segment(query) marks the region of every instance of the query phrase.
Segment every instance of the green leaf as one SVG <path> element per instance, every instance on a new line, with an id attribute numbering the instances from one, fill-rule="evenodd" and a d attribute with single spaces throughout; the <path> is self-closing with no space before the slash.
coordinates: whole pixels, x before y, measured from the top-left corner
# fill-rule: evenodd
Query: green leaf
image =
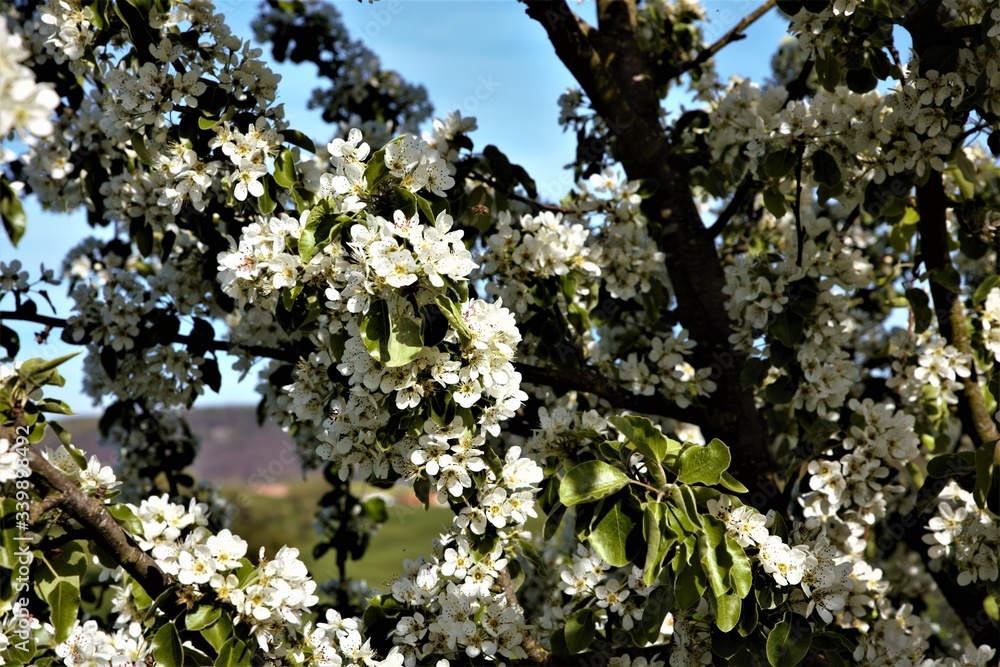
<path id="1" fill-rule="evenodd" d="M 994 440 L 983 444 L 975 451 L 976 467 L 976 479 L 973 494 L 975 502 L 980 509 L 984 509 L 986 505 L 987 500 L 992 484 L 994 464 L 994 451 L 997 446 L 998 441 Z"/>
<path id="2" fill-rule="evenodd" d="M 620 503 L 616 503 L 600 520 L 587 537 L 588 541 L 598 555 L 605 561 L 615 567 L 621 567 L 626 565 L 631 561 L 626 554 L 626 542 L 635 525 L 635 521 L 624 512 Z"/>
<path id="3" fill-rule="evenodd" d="M 698 546 L 702 568 L 706 575 L 713 594 L 718 598 L 723 596 L 728 590 L 725 567 L 728 563 L 719 561 L 718 547 L 725 544 L 726 528 L 722 523 L 712 517 L 705 517 L 702 528 L 698 535 Z"/>
<path id="4" fill-rule="evenodd" d="M 214 664 L 214 667 L 251 667 L 253 663 L 253 652 L 241 641 L 232 636 L 219 650 L 219 654 Z"/>
<path id="5" fill-rule="evenodd" d="M 784 216 L 786 209 L 785 196 L 775 188 L 768 188 L 763 191 L 763 199 L 765 207 L 772 215 L 778 218 Z"/>
<path id="6" fill-rule="evenodd" d="M 458 336 L 463 347 L 468 347 L 472 342 L 472 333 L 465 321 L 462 315 L 462 307 L 447 297 L 439 294 L 435 299 L 435 302 L 441 312 Z"/>
<path id="7" fill-rule="evenodd" d="M 643 534 L 647 547 L 645 559 L 643 565 L 643 579 L 648 587 L 656 580 L 660 572 L 663 558 L 669 545 L 663 536 L 666 506 L 663 502 L 651 501 L 645 504 L 643 515 Z"/>
<path id="8" fill-rule="evenodd" d="M 307 228 L 301 231 L 298 241 L 298 251 L 303 263 L 307 263 L 316 255 L 316 240 L 313 232 Z"/>
<path id="9" fill-rule="evenodd" d="M 931 477 L 941 478 L 966 475 L 972 473 L 976 468 L 962 456 L 954 453 L 945 453 L 929 460 L 927 464 L 927 474 Z"/>
<path id="10" fill-rule="evenodd" d="M 765 387 L 765 397 L 767 401 L 778 405 L 786 404 L 790 402 L 794 396 L 797 388 L 795 383 L 789 376 L 781 376 Z"/>
<path id="11" fill-rule="evenodd" d="M 740 619 L 742 605 L 742 601 L 740 597 L 731 593 L 727 593 L 720 596 L 713 596 L 716 615 L 716 625 L 723 632 L 730 632 L 736 627 Z"/>
<path id="12" fill-rule="evenodd" d="M 82 546 L 76 542 L 69 542 L 61 547 L 58 552 L 51 553 L 44 562 L 58 578 L 79 579 L 87 573 L 87 555 Z"/>
<path id="13" fill-rule="evenodd" d="M 920 334 L 927 330 L 931 323 L 933 315 L 930 305 L 929 297 L 924 290 L 916 288 L 908 288 L 905 292 L 906 297 L 914 314 L 914 329 L 915 333 Z"/>
<path id="14" fill-rule="evenodd" d="M 70 359 L 81 353 L 76 352 L 71 354 L 66 355 L 50 360 L 39 358 L 33 358 L 24 362 L 17 371 L 19 375 L 28 379 L 38 385 L 42 383 L 47 378 L 46 373 L 53 370 Z"/>
<path id="15" fill-rule="evenodd" d="M 203 116 L 199 116 L 198 123 L 199 129 L 204 130 L 210 130 L 217 125 L 221 120 L 217 118 Z"/>
<path id="16" fill-rule="evenodd" d="M 382 361 L 382 353 L 383 341 L 387 339 L 389 327 L 388 322 L 387 304 L 384 300 L 380 299 L 371 303 L 367 313 L 360 318 L 359 325 L 362 339 L 372 357 L 379 361 Z"/>
<path id="17" fill-rule="evenodd" d="M 385 162 L 385 152 L 384 148 L 375 152 L 370 158 L 366 166 L 364 174 L 365 181 L 370 192 L 374 191 L 378 183 L 388 172 Z"/>
<path id="18" fill-rule="evenodd" d="M 863 67 L 864 68 L 852 69 L 846 73 L 845 81 L 851 91 L 859 94 L 863 94 L 875 89 L 878 79 L 870 69 Z"/>
<path id="19" fill-rule="evenodd" d="M 312 140 L 301 132 L 296 130 L 286 129 L 281 131 L 281 134 L 286 142 L 304 149 L 312 153 L 316 152 L 315 146 Z"/>
<path id="20" fill-rule="evenodd" d="M 200 631 L 210 626 L 219 620 L 222 614 L 221 609 L 213 607 L 209 605 L 200 605 L 185 616 L 185 628 L 192 631 Z"/>
<path id="21" fill-rule="evenodd" d="M 548 514 L 543 525 L 543 539 L 546 541 L 551 540 L 555 535 L 567 510 L 564 505 L 560 504 L 555 507 Z"/>
<path id="22" fill-rule="evenodd" d="M 791 613 L 785 616 L 784 620 L 777 624 L 768 636 L 766 644 L 767 659 L 772 667 L 793 667 L 803 660 L 809 650 L 812 638 L 812 627 L 804 617 Z"/>
<path id="23" fill-rule="evenodd" d="M 291 150 L 286 148 L 278 154 L 275 160 L 273 178 L 278 185 L 284 188 L 289 188 L 293 187 L 296 181 L 295 159 Z"/>
<path id="24" fill-rule="evenodd" d="M 790 172 L 795 166 L 797 162 L 797 156 L 796 151 L 792 148 L 786 148 L 780 150 L 769 152 L 765 158 L 763 164 L 765 173 L 768 177 L 780 179 Z"/>
<path id="25" fill-rule="evenodd" d="M 381 362 L 388 367 L 399 367 L 412 362 L 418 357 L 423 347 L 423 343 L 419 322 L 405 315 L 399 314 L 389 314 L 389 335 L 386 344 L 387 358 Z"/>
<path id="26" fill-rule="evenodd" d="M 152 166 L 154 161 L 146 146 L 143 136 L 137 131 L 133 131 L 130 137 L 133 149 L 142 163 L 148 166 Z"/>
<path id="27" fill-rule="evenodd" d="M 629 478 L 620 470 L 602 461 L 593 461 L 583 462 L 567 472 L 559 487 L 559 499 L 565 506 L 572 506 L 581 503 L 592 502 L 608 496 L 624 487 L 629 482 Z"/>
<path id="28" fill-rule="evenodd" d="M 770 333 L 785 346 L 792 347 L 802 341 L 804 332 L 804 318 L 790 310 L 785 310 L 774 318 L 769 328 Z"/>
<path id="29" fill-rule="evenodd" d="M 228 615 L 223 614 L 216 622 L 200 631 L 200 633 L 218 652 L 228 642 L 232 640 L 233 626 L 231 620 Z"/>
<path id="30" fill-rule="evenodd" d="M 1000 130 L 994 130 L 989 136 L 986 143 L 994 156 L 1000 156 Z"/>
<path id="31" fill-rule="evenodd" d="M 19 543 L 15 538 L 22 534 L 17 525 L 16 512 L 17 501 L 13 498 L 1 498 L 0 503 L 0 535 L 2 535 L 3 547 L 0 551 L 0 567 L 9 570 L 15 570 L 17 562 L 16 553 L 18 549 Z"/>
<path id="32" fill-rule="evenodd" d="M 739 598 L 746 598 L 752 587 L 753 575 L 750 561 L 745 551 L 732 537 L 726 534 L 724 547 L 728 552 L 730 562 L 727 573 L 728 583 Z"/>
<path id="33" fill-rule="evenodd" d="M 565 627 L 565 640 L 567 651 L 572 654 L 584 651 L 592 642 L 596 634 L 596 626 L 593 611 L 589 609 L 581 609 L 572 614 L 567 620 Z"/>
<path id="34" fill-rule="evenodd" d="M 491 172 L 498 182 L 500 184 L 506 187 L 510 187 L 513 177 L 512 167 L 508 158 L 494 145 L 487 145 L 483 150 L 483 154 L 490 168 Z"/>
<path id="35" fill-rule="evenodd" d="M 608 422 L 625 435 L 629 442 L 635 445 L 636 449 L 648 459 L 659 463 L 663 461 L 667 454 L 680 450 L 680 443 L 665 436 L 657 429 L 649 419 L 631 415 L 609 417 Z"/>
<path id="36" fill-rule="evenodd" d="M 257 197 L 258 209 L 261 214 L 266 216 L 271 214 L 276 209 L 276 202 L 272 199 L 270 185 L 271 179 L 265 174 L 262 180 L 263 186 L 263 194 Z"/>
<path id="37" fill-rule="evenodd" d="M 670 584 L 658 586 L 652 590 L 647 597 L 643 606 L 643 615 L 639 622 L 648 642 L 652 642 L 656 639 L 666 615 L 673 609 L 674 601 L 674 593 L 673 588 Z"/>
<path id="38" fill-rule="evenodd" d="M 13 246 L 17 246 L 26 229 L 26 216 L 18 196 L 6 178 L 0 177 L 0 215 L 6 232 Z"/>
<path id="39" fill-rule="evenodd" d="M 728 448 L 719 439 L 713 439 L 708 445 L 690 447 L 681 453 L 679 460 L 678 481 L 687 484 L 699 483 L 710 486 L 719 484 L 722 474 L 730 466 L 731 458 Z"/>
<path id="40" fill-rule="evenodd" d="M 815 178 L 817 182 L 832 188 L 838 186 L 842 181 L 842 177 L 839 165 L 837 161 L 831 154 L 824 150 L 817 150 L 812 154 L 811 159 Z"/>
<path id="41" fill-rule="evenodd" d="M 407 189 L 396 185 L 392 190 L 394 198 L 394 204 L 396 208 L 401 211 L 408 219 L 413 217 L 417 213 L 418 207 L 415 195 Z"/>
<path id="42" fill-rule="evenodd" d="M 1000 286 L 1000 275 L 994 275 L 986 278 L 977 288 L 973 297 L 973 304 L 978 305 L 984 302 L 991 291 L 998 286 Z"/>
<path id="43" fill-rule="evenodd" d="M 48 591 L 43 593 L 43 597 L 50 608 L 50 619 L 55 629 L 55 643 L 61 643 L 67 640 L 77 620 L 80 602 L 79 579 L 65 578 L 60 578 L 50 587 L 46 587 Z"/>
<path id="44" fill-rule="evenodd" d="M 6 354 L 3 360 L 8 361 L 12 360 L 17 356 L 21 346 L 19 336 L 16 331 L 4 325 L 0 325 L 0 345 L 6 350 Z M 13 245 L 16 245 L 16 241 Z"/>
<path id="45" fill-rule="evenodd" d="M 720 482 L 723 487 L 735 493 L 746 493 L 750 490 L 729 473 L 723 471 Z"/>
<path id="46" fill-rule="evenodd" d="M 930 280 L 944 287 L 950 291 L 956 294 L 960 293 L 961 277 L 956 268 L 951 264 L 946 265 L 938 267 L 929 272 L 928 276 Z"/>
<path id="47" fill-rule="evenodd" d="M 155 633 L 152 645 L 152 653 L 158 665 L 165 667 L 183 667 L 183 650 L 179 634 L 173 622 L 168 622 Z"/>

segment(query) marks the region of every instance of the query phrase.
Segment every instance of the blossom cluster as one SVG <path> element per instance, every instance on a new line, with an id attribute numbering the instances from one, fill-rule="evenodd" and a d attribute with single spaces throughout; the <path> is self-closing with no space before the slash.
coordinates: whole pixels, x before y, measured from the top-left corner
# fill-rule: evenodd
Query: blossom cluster
<path id="1" fill-rule="evenodd" d="M 267 174 L 266 160 L 270 157 L 274 157 L 284 138 L 270 126 L 267 118 L 261 116 L 243 132 L 232 127 L 228 121 L 215 126 L 216 136 L 209 145 L 213 148 L 220 148 L 236 169 L 228 176 L 233 188 L 233 196 L 240 201 L 245 201 L 248 196 L 261 197 L 264 193 L 264 184 L 259 180 Z M 200 166 L 194 151 L 185 151 L 171 160 L 164 160 L 161 168 L 175 175 L 176 181 L 183 185 L 173 188 L 177 195 L 185 194 L 192 195 L 196 210 L 206 187 L 211 182 L 208 171 L 218 169 L 213 165 Z M 203 180 L 198 179 L 203 175 Z"/>
<path id="2" fill-rule="evenodd" d="M 655 336 L 649 339 L 648 350 L 628 353 L 617 366 L 618 379 L 635 394 L 650 396 L 656 394 L 662 395 L 680 407 L 687 407 L 700 397 L 709 396 L 717 387 L 712 379 L 713 371 L 711 367 L 696 368 L 687 360 L 697 343 L 689 338 L 687 329 L 681 329 L 671 335 Z"/>
<path id="3" fill-rule="evenodd" d="M 52 115 L 60 100 L 51 83 L 38 83 L 33 70 L 21 63 L 30 57 L 30 51 L 23 46 L 21 36 L 9 30 L 8 20 L 0 20 L 0 97 L 6 101 L 0 110 L 0 138 L 7 139 L 16 133 L 22 141 L 31 142 L 36 138 L 50 135 L 53 131 Z M 6 162 L 5 151 L 0 151 L 0 164 Z"/>
<path id="4" fill-rule="evenodd" d="M 971 493 L 963 489 L 953 481 L 941 492 L 934 516 L 926 524 L 930 532 L 923 536 L 923 541 L 930 546 L 931 567 L 938 570 L 947 562 L 958 570 L 957 581 L 959 585 L 966 586 L 979 581 L 996 581 L 1000 575 L 998 560 L 1000 552 L 1000 519 L 987 508 L 978 508 Z"/>
<path id="5" fill-rule="evenodd" d="M 406 606 L 409 612 L 402 615 L 391 634 L 394 643 L 399 646 L 409 664 L 416 664 L 429 655 L 483 657 L 490 660 L 519 659 L 526 657 L 522 642 L 525 621 L 520 608 L 510 606 L 503 593 L 492 593 L 491 588 L 507 564 L 500 547 L 478 559 L 473 558 L 467 539 L 458 536 L 438 542 L 444 553 L 427 562 L 422 559 L 404 562 L 405 574 L 392 583 L 392 598 Z"/>
<path id="6" fill-rule="evenodd" d="M 316 584 L 309 576 L 305 564 L 298 558 L 298 549 L 282 547 L 272 560 L 261 554 L 259 564 L 249 576 L 242 576 L 248 544 L 226 528 L 213 535 L 208 528 L 208 507 L 193 500 L 188 507 L 170 502 L 165 494 L 146 499 L 133 509 L 142 526 L 142 534 L 136 536 L 140 548 L 150 552 L 161 569 L 176 578 L 182 586 L 191 587 L 193 599 L 211 589 L 221 602 L 227 603 L 235 612 L 235 623 L 247 623 L 262 650 L 273 653 L 287 651 L 286 642 L 295 642 L 302 631 L 304 617 L 319 600 L 315 594 Z M 134 608 L 129 587 L 118 588 L 115 602 L 118 612 L 127 614 Z"/>
<path id="7" fill-rule="evenodd" d="M 503 299 L 520 316 L 524 316 L 530 306 L 537 306 L 529 288 L 538 281 L 567 275 L 573 272 L 578 273 L 585 283 L 577 289 L 587 290 L 586 284 L 601 275 L 600 261 L 601 247 L 592 245 L 589 232 L 582 223 L 565 224 L 563 214 L 544 211 L 536 215 L 525 214 L 515 223 L 507 210 L 497 215 L 496 230 L 486 241 L 486 247 L 482 257 L 480 274 L 484 277 L 504 276 L 502 281 L 487 283 L 487 291 Z"/>
<path id="8" fill-rule="evenodd" d="M 985 347 L 993 355 L 995 362 L 1000 362 L 1000 288 L 994 288 L 988 293 L 984 302 L 981 323 Z"/>
<path id="9" fill-rule="evenodd" d="M 887 502 L 905 492 L 906 486 L 887 482 L 891 473 L 904 474 L 905 466 L 918 457 L 920 440 L 914 430 L 915 418 L 889 403 L 876 403 L 870 399 L 850 399 L 848 406 L 852 412 L 852 425 L 841 442 L 843 452 L 839 458 L 827 458 L 832 452 L 810 461 L 808 467 L 810 490 L 798 497 L 809 527 L 851 522 L 871 525 L 886 515 Z M 856 549 L 863 550 L 863 545 L 857 544 Z"/>
<path id="10" fill-rule="evenodd" d="M 665 256 L 650 235 L 649 223 L 641 210 L 640 182 L 625 179 L 609 168 L 577 184 L 577 190 L 568 195 L 573 206 L 582 215 L 590 216 L 598 224 L 594 244 L 601 249 L 601 275 L 603 285 L 613 298 L 627 300 L 649 292 L 656 286 L 668 292 L 669 282 L 664 263 Z"/>
<path id="11" fill-rule="evenodd" d="M 511 360 L 520 337 L 511 313 L 498 301 L 469 300 L 459 304 L 462 331 L 450 329 L 438 346 L 419 346 L 404 363 L 374 355 L 368 325 L 372 317 L 387 318 L 390 327 L 419 322 L 452 285 L 461 285 L 476 266 L 450 216 L 442 211 L 426 224 L 416 215 L 394 210 L 391 221 L 368 210 L 375 185 L 365 180 L 370 149 L 357 129 L 328 145 L 334 170 L 320 177 L 320 193 L 335 213 L 351 218 L 343 233 L 345 243 L 328 243 L 305 263 L 301 238 L 309 229 L 310 210 L 295 219 L 285 214 L 245 227 L 238 246 L 233 240 L 230 251 L 218 254 L 220 277 L 224 290 L 246 308 L 245 314 L 274 309 L 281 290 L 295 284 L 311 284 L 326 297 L 322 328 L 311 337 L 317 350 L 296 367 L 294 383 L 287 388 L 292 399 L 289 408 L 298 420 L 320 429 L 318 455 L 339 463 L 342 476 L 358 465 L 364 474 L 386 479 L 391 464 L 397 476 L 414 473 L 407 440 L 389 442 L 392 451 L 372 446 L 374 435 L 389 416 L 378 407 L 387 404 L 423 416 L 425 430 L 436 428 L 427 416 L 427 399 L 444 392 L 462 409 L 476 408 L 476 422 L 492 435 L 499 433 L 499 422 L 512 416 L 524 398 Z M 383 159 L 391 181 L 411 191 L 451 188 L 450 165 L 423 141 L 405 136 L 385 146 Z M 341 390 L 329 385 L 327 370 L 332 365 L 345 378 Z"/>
<path id="12" fill-rule="evenodd" d="M 642 569 L 633 566 L 625 572 L 613 568 L 591 549 L 580 543 L 571 559 L 559 569 L 558 590 L 569 597 L 570 602 L 560 607 L 558 612 L 553 611 L 553 617 L 541 619 L 542 627 L 550 625 L 585 598 L 590 598 L 596 607 L 616 616 L 623 629 L 629 632 L 643 617 L 644 605 L 653 588 L 644 583 Z"/>
<path id="13" fill-rule="evenodd" d="M 941 337 L 934 337 L 918 347 L 918 354 L 913 355 L 914 363 L 908 364 L 898 361 L 893 363 L 894 376 L 889 380 L 889 386 L 896 390 L 904 404 L 914 405 L 943 403 L 949 405 L 958 404 L 958 395 L 963 389 L 962 379 L 970 377 L 973 363 L 972 355 L 961 352 Z M 929 336 L 922 336 L 925 341 Z"/>
<path id="14" fill-rule="evenodd" d="M 120 484 L 115 473 L 110 466 L 102 465 L 99 459 L 93 455 L 86 461 L 86 465 L 82 466 L 67 447 L 59 447 L 43 454 L 49 461 L 86 494 L 99 497 L 103 500 L 107 492 L 113 489 Z M 82 454 L 79 454 L 80 460 L 83 461 Z"/>
<path id="15" fill-rule="evenodd" d="M 803 330 L 800 342 L 795 347 L 795 357 L 804 381 L 799 382 L 793 400 L 794 405 L 832 421 L 839 414 L 859 373 L 848 349 L 857 342 L 858 317 L 855 304 L 849 294 L 858 289 L 868 286 L 873 278 L 873 267 L 860 248 L 849 239 L 828 236 L 825 243 L 809 238 L 804 242 L 802 267 L 792 256 L 773 264 L 764 258 L 741 261 L 726 267 L 726 285 L 723 290 L 729 297 L 726 308 L 737 326 L 729 340 L 741 350 L 753 351 L 760 335 L 775 323 L 778 316 L 791 311 L 790 317 L 801 317 Z M 803 210 L 802 218 L 808 234 L 818 237 L 831 231 L 831 220 Z M 780 233 L 787 235 L 793 233 L 790 214 L 778 221 Z M 797 283 L 801 290 L 792 297 L 792 287 Z M 776 369 L 772 369 L 772 381 L 780 375 Z"/>

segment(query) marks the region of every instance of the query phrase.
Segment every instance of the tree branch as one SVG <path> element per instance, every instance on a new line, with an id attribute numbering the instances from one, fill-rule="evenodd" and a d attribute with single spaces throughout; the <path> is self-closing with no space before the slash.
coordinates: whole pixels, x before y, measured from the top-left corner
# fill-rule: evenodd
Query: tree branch
<path id="1" fill-rule="evenodd" d="M 633 394 L 625 388 L 609 380 L 596 369 L 588 367 L 578 371 L 564 371 L 522 363 L 516 363 L 515 368 L 522 376 L 522 381 L 534 384 L 545 385 L 562 392 L 577 391 L 593 394 L 607 401 L 614 407 L 640 413 L 660 416 L 690 423 L 697 423 L 706 416 L 702 410 L 691 408 L 682 408 L 672 403 L 662 396 L 646 396 Z"/>
<path id="2" fill-rule="evenodd" d="M 245 351 L 254 356 L 274 359 L 294 363 L 300 358 L 293 349 L 284 349 L 278 350 L 261 346 L 246 346 L 229 341 L 208 339 L 186 335 L 177 334 L 172 342 L 204 348 L 213 351 L 230 352 L 237 348 Z M 14 311 L 0 311 L 0 320 L 6 319 L 31 322 L 43 324 L 49 327 L 63 328 L 67 327 L 67 321 L 61 318 L 24 312 L 20 310 Z"/>
<path id="3" fill-rule="evenodd" d="M 726 310 L 725 279 L 715 242 L 702 221 L 691 191 L 687 168 L 672 155 L 660 119 L 661 103 L 649 56 L 642 51 L 629 17 L 630 2 L 606 0 L 599 30 L 580 20 L 562 0 L 523 0 L 527 14 L 544 28 L 558 56 L 577 80 L 611 132 L 614 158 L 621 162 L 629 180 L 652 179 L 659 187 L 641 203 L 653 236 L 663 253 L 677 305 L 678 320 L 696 342 L 692 364 L 712 368 L 718 389 L 709 396 L 699 424 L 707 437 L 718 437 L 731 446 L 733 454 L 733 474 L 752 485 L 763 483 L 774 467 L 751 391 L 742 388 L 740 377 L 744 356 L 734 351 L 728 339 L 732 326 Z"/>
<path id="4" fill-rule="evenodd" d="M 695 58 L 670 68 L 664 76 L 667 80 L 675 78 L 703 64 L 730 43 L 746 38 L 742 32 L 772 9 L 776 4 L 776 0 L 768 0 L 759 7 L 739 21 L 735 26 L 718 40 L 698 53 Z"/>
<path id="5" fill-rule="evenodd" d="M 137 547 L 130 538 L 100 503 L 86 495 L 60 471 L 32 448 L 28 457 L 31 471 L 49 487 L 62 495 L 60 506 L 86 529 L 89 537 L 101 548 L 113 557 L 144 589 L 154 599 L 164 592 L 172 582 L 168 576 L 161 570 L 151 556 Z"/>
<path id="6" fill-rule="evenodd" d="M 737 187 L 732 197 L 718 217 L 716 221 L 708 229 L 708 233 L 714 238 L 720 235 L 724 230 L 727 224 L 742 207 L 746 204 L 748 197 L 757 184 L 752 174 L 748 172 L 744 177 Z"/>
<path id="7" fill-rule="evenodd" d="M 529 661 L 539 664 L 545 664 L 549 662 L 550 654 L 534 637 L 526 626 L 522 634 L 522 643 Z M 518 601 L 508 567 L 504 567 L 499 572 L 497 582 L 502 590 L 509 607 L 524 613 Z"/>
<path id="8" fill-rule="evenodd" d="M 929 272 L 952 266 L 949 250 L 949 238 L 946 215 L 948 204 L 941 173 L 933 171 L 925 185 L 917 187 L 918 231 L 920 235 L 922 259 Z M 1000 436 L 987 408 L 978 380 L 975 364 L 971 363 L 969 376 L 962 379 L 963 391 L 959 397 L 958 412 L 965 434 L 979 439 L 979 444 L 996 439 Z M 930 285 L 935 313 L 942 336 L 962 354 L 971 354 L 971 347 L 963 305 L 957 294 L 932 279 Z"/>
<path id="9" fill-rule="evenodd" d="M 572 209 L 549 204 L 542 203 L 519 194 L 513 191 L 505 193 L 508 198 L 530 205 L 537 211 L 549 211 L 566 214 L 574 214 L 579 212 Z M 493 179 L 475 172 L 471 172 L 468 177 L 473 180 L 486 184 L 492 187 L 496 190 L 502 191 L 503 187 Z"/>

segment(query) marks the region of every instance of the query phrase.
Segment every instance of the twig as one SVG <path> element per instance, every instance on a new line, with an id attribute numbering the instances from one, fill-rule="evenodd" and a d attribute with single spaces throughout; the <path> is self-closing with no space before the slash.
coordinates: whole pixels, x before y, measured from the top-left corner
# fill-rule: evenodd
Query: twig
<path id="1" fill-rule="evenodd" d="M 776 5 L 776 0 L 768 0 L 759 7 L 739 21 L 735 26 L 718 40 L 697 54 L 694 59 L 685 62 L 668 70 L 667 78 L 672 79 L 700 65 L 711 58 L 728 44 L 745 38 L 743 31 L 763 16 Z"/>
<path id="2" fill-rule="evenodd" d="M 614 407 L 691 422 L 703 417 L 700 412 L 681 408 L 663 398 L 634 395 L 618 385 L 609 381 L 595 369 L 588 369 L 578 372 L 569 372 L 520 363 L 514 365 L 525 382 L 544 385 L 566 392 L 575 390 L 589 392 L 609 401 Z M 300 356 L 292 350 L 278 350 L 261 346 L 238 346 L 245 350 L 255 356 L 285 361 L 294 363 Z M 60 318 L 10 311 L 0 313 L 0 318 L 37 322 L 57 327 L 66 327 L 66 321 Z M 174 341 L 183 344 L 195 344 L 216 351 L 230 351 L 237 346 L 229 341 L 209 340 L 179 334 Z"/>
<path id="3" fill-rule="evenodd" d="M 522 633 L 522 644 L 530 661 L 537 664 L 543 664 L 548 663 L 550 654 L 534 637 L 526 626 Z M 497 582 L 502 590 L 509 607 L 515 610 L 522 611 L 515 592 L 509 570 L 506 566 L 499 571 Z"/>
<path id="4" fill-rule="evenodd" d="M 802 267 L 805 233 L 801 218 L 802 171 L 803 167 L 803 159 L 805 147 L 805 143 L 799 143 L 796 152 L 796 189 L 794 209 L 794 214 L 797 242 L 797 248 L 796 267 Z"/>
<path id="5" fill-rule="evenodd" d="M 746 203 L 747 197 L 756 185 L 755 180 L 750 173 L 747 173 L 737 187 L 732 197 L 715 222 L 708 229 L 708 233 L 714 238 L 721 234 L 728 223 L 742 206 Z"/>
<path id="6" fill-rule="evenodd" d="M 237 348 L 245 351 L 254 356 L 263 357 L 294 363 L 298 360 L 299 356 L 293 349 L 278 350 L 261 346 L 247 346 L 229 341 L 216 340 L 178 334 L 174 338 L 173 342 L 195 346 L 199 346 L 212 351 L 230 352 Z M 32 322 L 46 325 L 51 328 L 63 328 L 67 327 L 67 321 L 61 318 L 17 311 L 0 311 L 0 320 L 7 319 Z"/>
<path id="7" fill-rule="evenodd" d="M 545 204 L 521 195 L 512 190 L 504 193 L 506 196 L 517 201 L 528 204 L 538 211 L 542 210 L 567 214 L 574 214 L 579 212 L 571 209 L 549 204 Z M 473 172 L 467 176 L 473 180 L 489 185 L 497 190 L 504 191 L 504 189 L 496 180 L 489 177 Z"/>

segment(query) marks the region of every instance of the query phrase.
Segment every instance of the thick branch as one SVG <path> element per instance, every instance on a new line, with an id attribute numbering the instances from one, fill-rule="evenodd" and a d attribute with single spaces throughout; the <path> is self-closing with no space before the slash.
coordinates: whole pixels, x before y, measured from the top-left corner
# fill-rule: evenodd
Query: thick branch
<path id="1" fill-rule="evenodd" d="M 598 372 L 590 369 L 576 372 L 570 372 L 518 363 L 514 366 L 525 382 L 549 386 L 560 391 L 585 391 L 599 396 L 618 408 L 691 422 L 703 416 L 698 411 L 679 407 L 662 398 L 635 395 L 608 380 Z M 59 318 L 11 311 L 0 313 L 0 318 L 35 322 L 54 327 L 66 327 L 66 321 Z M 292 350 L 278 350 L 261 346 L 249 346 L 241 348 L 256 356 L 294 362 L 299 358 Z M 230 351 L 235 345 L 228 341 L 194 339 L 190 336 L 177 335 L 174 342 L 185 344 L 195 344 L 217 351 Z"/>
<path id="2" fill-rule="evenodd" d="M 703 411 L 692 408 L 682 408 L 662 397 L 635 395 L 623 387 L 606 379 L 597 369 L 587 368 L 577 371 L 564 371 L 521 363 L 517 363 L 514 368 L 521 373 L 523 382 L 548 386 L 561 392 L 578 391 L 593 394 L 607 401 L 614 407 L 635 412 L 665 417 L 691 423 L 698 423 L 704 416 Z"/>
<path id="3" fill-rule="evenodd" d="M 660 102 L 649 56 L 641 50 L 627 10 L 631 2 L 608 0 L 599 9 L 600 31 L 585 23 L 569 10 L 564 1 L 524 0 L 527 14 L 544 27 L 557 54 L 582 87 L 611 132 L 614 157 L 621 161 L 629 180 L 652 179 L 659 187 L 641 203 L 652 233 L 663 253 L 677 307 L 678 319 L 697 343 L 692 362 L 697 367 L 711 367 L 718 389 L 709 397 L 703 414 L 712 417 L 698 421 L 707 437 L 719 437 L 733 448 L 733 473 L 753 487 L 774 468 L 751 392 L 742 388 L 740 378 L 744 356 L 733 351 L 728 339 L 732 326 L 725 308 L 725 278 L 714 241 L 702 221 L 692 194 L 685 165 L 674 162 L 660 120 Z"/>
<path id="4" fill-rule="evenodd" d="M 918 231 L 920 235 L 922 259 L 928 271 L 939 270 L 951 266 L 946 214 L 948 206 L 948 200 L 944 188 L 942 175 L 938 172 L 932 172 L 926 184 L 917 188 L 917 204 L 919 216 Z M 973 363 L 970 368 L 970 376 L 962 379 L 963 391 L 959 397 L 958 412 L 965 433 L 979 440 L 978 444 L 996 439 L 1000 436 L 987 408 Z M 971 347 L 963 305 L 958 295 L 932 279 L 930 284 L 935 312 L 941 335 L 962 354 L 971 354 Z"/>
<path id="5" fill-rule="evenodd" d="M 151 556 L 137 547 L 115 520 L 98 501 L 85 495 L 75 484 L 36 451 L 32 449 L 28 455 L 31 471 L 48 486 L 62 495 L 60 506 L 86 529 L 88 536 L 101 548 L 114 558 L 144 589 L 154 599 L 164 592 L 171 582 L 168 576 L 161 571 Z"/>

